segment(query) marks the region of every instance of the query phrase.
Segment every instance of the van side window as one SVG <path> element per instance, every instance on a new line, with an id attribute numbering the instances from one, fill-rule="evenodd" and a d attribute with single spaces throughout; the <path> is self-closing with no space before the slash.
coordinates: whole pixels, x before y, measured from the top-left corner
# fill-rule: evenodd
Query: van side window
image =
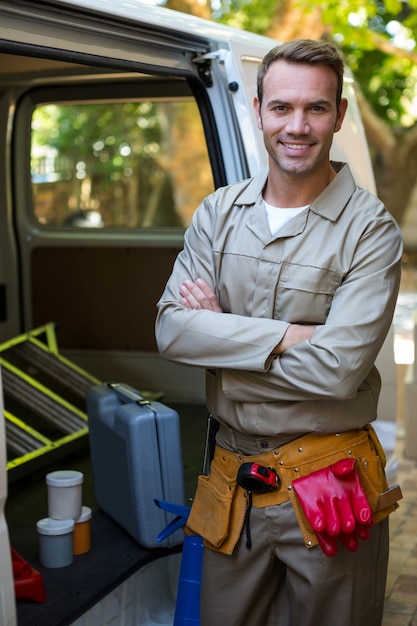
<path id="1" fill-rule="evenodd" d="M 76 227 L 136 229 L 187 228 L 193 212 L 203 197 L 215 189 L 204 132 L 198 107 L 194 99 L 188 95 L 140 100 L 107 100 L 79 102 L 38 103 L 33 110 L 31 129 L 31 168 L 33 215 L 36 221 L 44 227 Z M 117 85 L 113 86 L 117 97 Z"/>

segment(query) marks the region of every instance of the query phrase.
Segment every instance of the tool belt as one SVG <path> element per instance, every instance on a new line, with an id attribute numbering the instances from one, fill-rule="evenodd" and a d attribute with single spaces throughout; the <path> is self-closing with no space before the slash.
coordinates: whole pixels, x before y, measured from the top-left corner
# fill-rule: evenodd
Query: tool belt
<path id="1" fill-rule="evenodd" d="M 391 497 L 387 497 L 387 483 L 384 470 L 386 460 L 384 451 L 372 426 L 368 425 L 364 429 L 347 431 L 343 433 L 321 435 L 307 434 L 266 453 L 247 456 L 216 446 L 214 457 L 211 463 L 209 476 L 200 475 L 195 496 L 187 524 L 190 530 L 202 536 L 207 548 L 231 555 L 241 534 L 248 502 L 248 491 L 237 484 L 236 479 L 240 466 L 246 462 L 257 463 L 275 470 L 280 480 L 280 488 L 264 493 L 251 493 L 252 505 L 257 508 L 281 504 L 289 500 L 293 506 L 306 547 L 310 548 L 318 544 L 317 538 L 306 518 L 292 486 L 292 480 L 329 466 L 343 458 L 356 458 L 356 468 L 362 486 L 374 515 L 374 521 L 379 522 L 396 509 L 399 505 L 393 499 L 398 499 L 398 492 Z"/>

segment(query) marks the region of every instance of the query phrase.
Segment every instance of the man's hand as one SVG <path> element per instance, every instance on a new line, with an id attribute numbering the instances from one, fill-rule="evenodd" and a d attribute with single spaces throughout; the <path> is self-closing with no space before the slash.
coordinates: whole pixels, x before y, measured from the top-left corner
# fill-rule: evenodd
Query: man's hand
<path id="1" fill-rule="evenodd" d="M 189 280 L 185 280 L 180 288 L 181 299 L 180 303 L 187 308 L 193 310 L 210 310 L 215 312 L 224 313 L 214 292 L 203 279 L 199 278 L 194 281 Z M 309 325 L 291 324 L 288 328 L 282 340 L 273 349 L 272 354 L 277 355 L 305 340 L 309 340 L 316 329 L 316 325 Z"/>
<path id="2" fill-rule="evenodd" d="M 203 279 L 199 278 L 194 282 L 186 279 L 180 288 L 180 293 L 182 297 L 180 301 L 182 305 L 189 309 L 198 310 L 210 310 L 216 312 L 223 313 L 223 311 L 214 292 Z"/>
<path id="3" fill-rule="evenodd" d="M 272 352 L 272 354 L 280 354 L 292 347 L 306 340 L 310 339 L 316 329 L 316 325 L 309 325 L 291 324 L 288 328 L 282 339 L 275 347 Z"/>

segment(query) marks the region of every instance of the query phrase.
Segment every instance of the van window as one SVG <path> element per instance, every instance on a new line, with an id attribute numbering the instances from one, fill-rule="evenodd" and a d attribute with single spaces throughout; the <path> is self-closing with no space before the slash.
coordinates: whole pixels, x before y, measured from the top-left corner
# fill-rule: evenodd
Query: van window
<path id="1" fill-rule="evenodd" d="M 164 228 L 185 228 L 189 225 L 193 212 L 204 196 L 213 191 L 214 185 L 204 132 L 198 107 L 194 99 L 187 95 L 142 100 L 104 101 L 40 103 L 33 109 L 31 128 L 31 175 L 34 219 L 44 227 L 132 228 L 137 229 Z"/>

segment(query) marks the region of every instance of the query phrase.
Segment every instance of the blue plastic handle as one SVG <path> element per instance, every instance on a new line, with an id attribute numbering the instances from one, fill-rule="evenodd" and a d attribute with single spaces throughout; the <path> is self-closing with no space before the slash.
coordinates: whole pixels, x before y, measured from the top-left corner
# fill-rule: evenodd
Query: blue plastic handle
<path id="1" fill-rule="evenodd" d="M 154 502 L 160 508 L 177 516 L 157 535 L 157 541 L 160 542 L 162 541 L 185 525 L 190 512 L 190 507 L 169 502 L 161 500 L 155 499 Z"/>

